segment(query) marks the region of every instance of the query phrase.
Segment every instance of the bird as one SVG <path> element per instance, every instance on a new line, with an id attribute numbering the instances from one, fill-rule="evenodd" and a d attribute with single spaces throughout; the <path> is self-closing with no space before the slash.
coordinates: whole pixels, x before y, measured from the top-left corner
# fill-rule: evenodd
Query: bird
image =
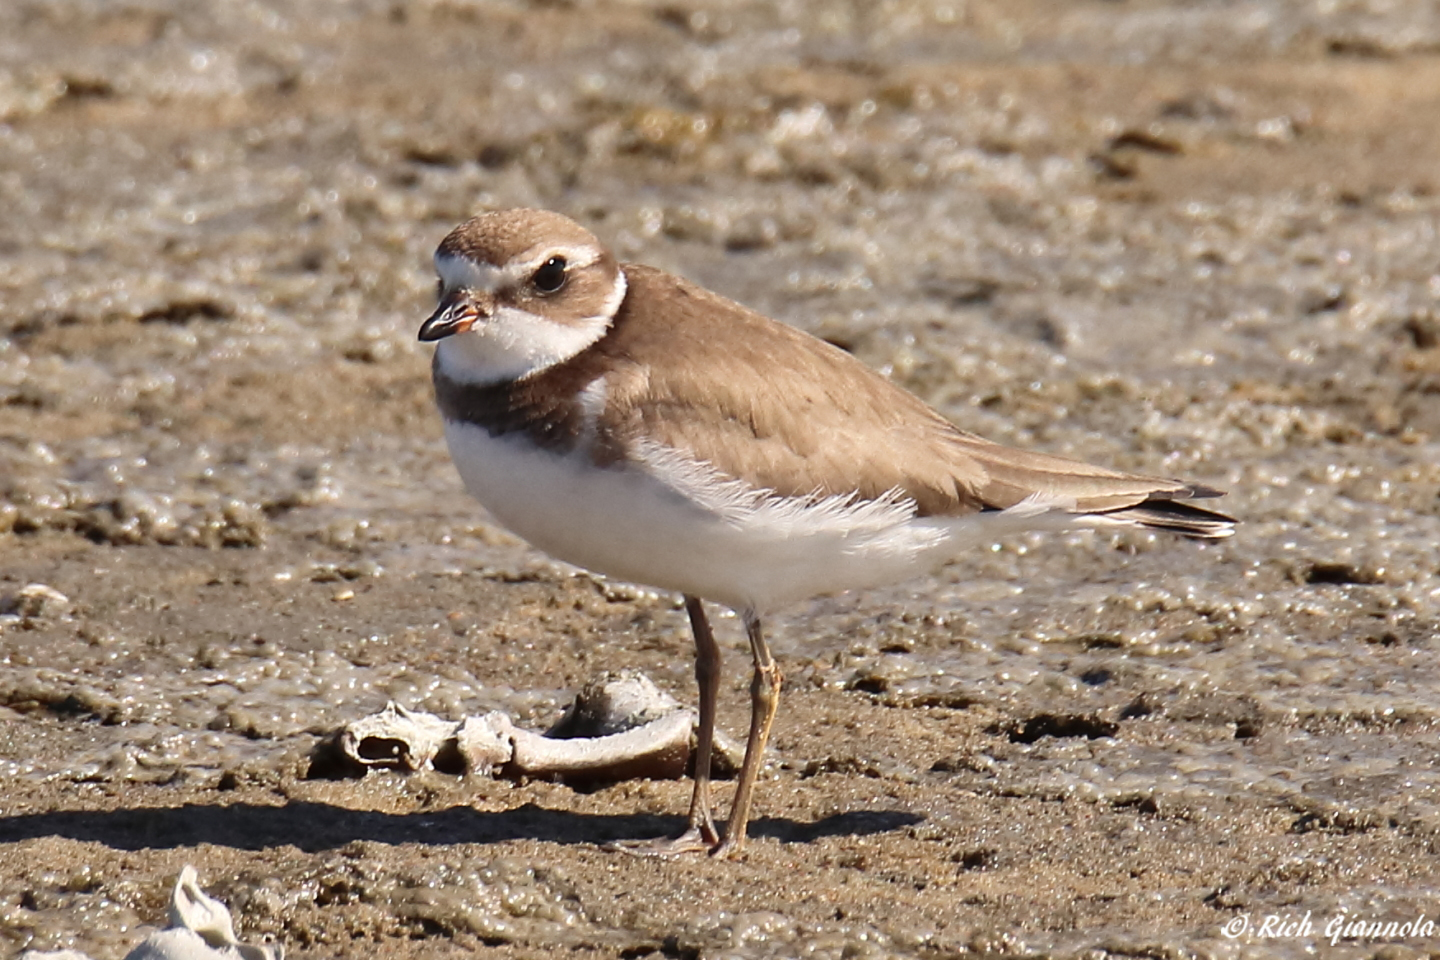
<path id="1" fill-rule="evenodd" d="M 1058 456 L 1006 447 L 965 430 L 838 347 L 660 269 L 621 261 L 584 226 L 554 211 L 518 208 L 482 212 L 450 231 L 434 253 L 439 305 L 419 329 L 418 340 L 435 343 L 431 378 L 449 452 L 467 491 L 502 525 L 548 555 L 604 576 L 681 594 L 695 643 L 699 707 L 692 795 L 685 829 L 677 836 L 619 844 L 620 848 L 661 857 L 704 852 L 723 860 L 743 851 L 758 775 L 778 704 L 783 675 L 766 642 L 761 619 L 784 605 L 814 596 L 882 585 L 924 575 L 1015 530 L 1110 525 L 1139 526 L 1207 540 L 1231 535 L 1236 519 L 1191 502 L 1224 494 L 1200 483 L 1120 472 Z M 713 812 L 709 782 L 722 658 L 703 605 L 706 601 L 733 609 L 744 623 L 753 663 L 749 730 L 728 821 L 722 834 Z"/>

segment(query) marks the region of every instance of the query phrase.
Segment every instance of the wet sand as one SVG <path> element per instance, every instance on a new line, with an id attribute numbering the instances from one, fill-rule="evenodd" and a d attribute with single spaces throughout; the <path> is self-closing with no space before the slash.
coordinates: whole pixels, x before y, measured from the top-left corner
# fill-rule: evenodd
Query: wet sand
<path id="1" fill-rule="evenodd" d="M 293 957 L 599 957 L 1300 956 L 1405 958 L 1440 953 L 1440 937 L 1260 936 L 1264 916 L 1401 920 L 1440 914 L 1440 687 L 1434 679 L 1440 610 L 1440 19 L 1427 4 L 908 2 L 234 2 L 18 0 L 0 8 L 0 952 L 67 947 L 118 959 L 155 923 L 183 863 L 232 908 L 244 938 L 273 938 Z M 772 620 L 787 681 L 748 855 L 740 862 L 654 862 L 603 852 L 599 843 L 679 829 L 689 782 L 633 782 L 594 790 L 426 774 L 312 779 L 308 756 L 324 733 L 391 700 L 451 717 L 501 708 L 538 730 L 597 672 L 635 667 L 693 703 L 689 631 L 674 598 L 599 582 L 530 552 L 464 497 L 440 439 L 418 327 L 434 297 L 428 254 L 451 226 L 478 209 L 545 205 L 583 220 L 625 257 L 670 269 L 847 348 L 966 427 L 997 440 L 1224 487 L 1241 533 L 1217 545 L 1132 533 L 1021 536 L 915 583 L 799 604 Z M 748 662 L 738 623 L 722 617 L 722 726 L 744 732 Z"/>

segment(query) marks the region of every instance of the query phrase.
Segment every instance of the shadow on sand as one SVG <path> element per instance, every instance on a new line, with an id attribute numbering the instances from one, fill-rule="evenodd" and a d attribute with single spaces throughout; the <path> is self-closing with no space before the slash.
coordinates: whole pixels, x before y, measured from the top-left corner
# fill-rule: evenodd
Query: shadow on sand
<path id="1" fill-rule="evenodd" d="M 0 843 L 55 836 L 127 850 L 178 848 L 205 843 L 254 850 L 289 845 L 310 852 L 336 848 L 356 840 L 425 844 L 486 843 L 530 839 L 565 844 L 593 844 L 677 834 L 683 827 L 683 818 L 647 815 L 597 815 L 550 809 L 531 804 L 501 812 L 481 812 L 465 806 L 408 814 L 361 811 L 320 803 L 295 801 L 282 806 L 248 804 L 200 805 L 108 811 L 61 811 L 0 817 Z M 751 823 L 751 836 L 775 838 L 784 843 L 805 843 L 825 836 L 878 834 L 895 830 L 924 820 L 920 815 L 899 811 L 864 811 L 838 814 L 810 824 L 779 818 L 762 818 Z"/>

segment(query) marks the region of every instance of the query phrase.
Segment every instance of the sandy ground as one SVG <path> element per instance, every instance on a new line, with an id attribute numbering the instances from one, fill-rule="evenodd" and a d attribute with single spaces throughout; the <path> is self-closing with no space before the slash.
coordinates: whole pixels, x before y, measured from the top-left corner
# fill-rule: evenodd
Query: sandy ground
<path id="1" fill-rule="evenodd" d="M 0 9 L 0 951 L 74 947 L 117 959 L 162 917 L 169 886 L 184 863 L 235 910 L 243 936 L 283 943 L 292 957 L 794 957 L 1413 957 L 1440 953 L 1440 935 L 1327 936 L 1330 920 L 1400 921 L 1440 915 L 1440 690 L 1435 679 L 1440 597 L 1440 14 L 1417 2 L 664 2 L 13 0 Z M 542 729 L 586 680 L 604 670 L 642 669 L 684 701 L 694 700 L 689 634 L 673 598 L 597 582 L 529 551 L 464 497 L 442 446 L 417 329 L 434 297 L 429 251 L 474 210 L 522 203 L 580 218 L 626 257 L 669 268 L 846 347 L 965 426 L 996 439 L 1225 487 L 1242 533 L 1222 545 L 1094 532 L 1015 538 L 914 584 L 799 604 L 771 629 L 788 678 L 749 853 L 741 862 L 653 862 L 601 851 L 601 842 L 677 830 L 689 782 L 631 782 L 596 790 L 426 774 L 311 779 L 309 754 L 324 733 L 391 700 L 454 717 L 495 708 Z M 747 673 L 739 625 L 719 620 L 728 663 L 721 724 L 744 731 Z M 1310 915 L 1311 932 L 1260 925 Z"/>

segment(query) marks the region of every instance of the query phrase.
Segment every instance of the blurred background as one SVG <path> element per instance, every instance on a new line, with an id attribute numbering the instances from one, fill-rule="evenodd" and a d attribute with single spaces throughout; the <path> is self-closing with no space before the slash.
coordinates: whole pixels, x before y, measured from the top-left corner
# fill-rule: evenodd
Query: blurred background
<path id="1" fill-rule="evenodd" d="M 1440 804 L 1433 664 L 1440 604 L 1440 8 L 1421 0 L 735 0 L 9 0 L 0 7 L 0 782 L 0 945 L 124 955 L 138 925 L 157 923 L 179 865 L 189 861 L 249 930 L 302 956 L 538 955 L 559 944 L 585 956 L 947 956 L 989 951 L 1070 955 L 1311 955 L 1324 938 L 1228 941 L 1219 931 L 1234 916 L 1289 910 L 1402 919 L 1433 909 Z M 683 700 L 693 700 L 691 643 L 671 597 L 575 575 L 497 529 L 462 492 L 443 448 L 417 328 L 434 301 L 430 253 L 451 226 L 480 210 L 525 204 L 575 216 L 626 258 L 666 268 L 846 348 L 969 429 L 997 440 L 1226 487 L 1242 532 L 1214 546 L 1133 533 L 1019 537 L 921 582 L 799 605 L 774 621 L 788 680 L 752 853 L 743 864 L 654 864 L 597 852 L 595 842 L 678 827 L 688 785 L 643 783 L 583 794 L 548 784 L 461 784 L 437 774 L 309 780 L 307 755 L 324 733 L 393 699 L 454 717 L 497 707 L 542 728 L 596 671 L 640 667 Z M 744 730 L 743 636 L 729 620 L 722 725 Z M 1356 941 L 1325 955 L 1371 957 L 1378 944 Z"/>

